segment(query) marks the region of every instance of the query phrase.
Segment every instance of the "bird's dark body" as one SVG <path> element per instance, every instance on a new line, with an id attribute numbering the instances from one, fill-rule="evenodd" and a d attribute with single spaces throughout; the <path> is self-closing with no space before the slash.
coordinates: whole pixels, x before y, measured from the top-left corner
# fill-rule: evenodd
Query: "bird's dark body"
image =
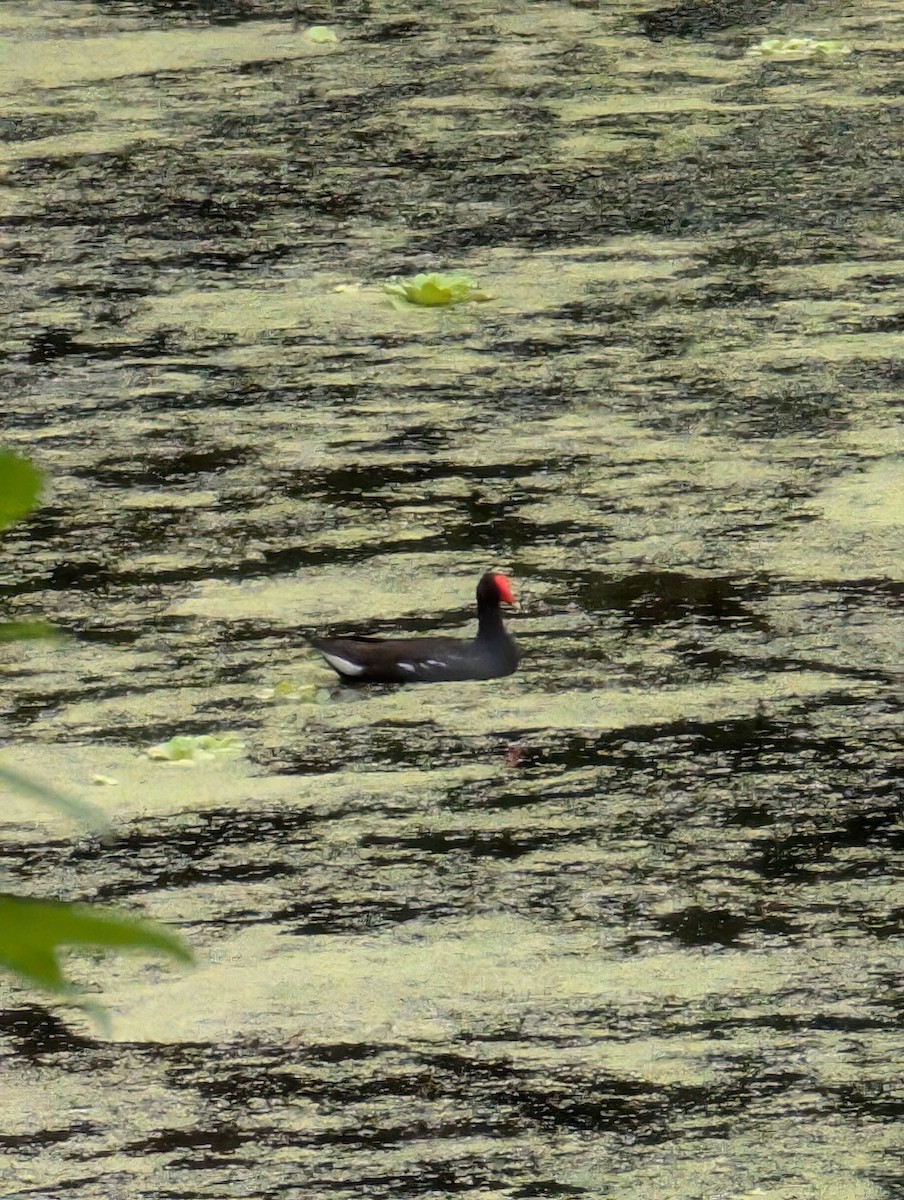
<path id="1" fill-rule="evenodd" d="M 328 638 L 312 638 L 311 643 L 346 683 L 383 683 L 442 682 L 491 679 L 512 674 L 517 668 L 520 656 L 516 643 L 506 631 L 499 609 L 500 600 L 513 603 L 508 581 L 504 577 L 488 573 L 482 577 L 477 590 L 478 612 L 478 634 L 473 640 L 445 637 L 437 638 L 387 639 L 366 637 Z"/>

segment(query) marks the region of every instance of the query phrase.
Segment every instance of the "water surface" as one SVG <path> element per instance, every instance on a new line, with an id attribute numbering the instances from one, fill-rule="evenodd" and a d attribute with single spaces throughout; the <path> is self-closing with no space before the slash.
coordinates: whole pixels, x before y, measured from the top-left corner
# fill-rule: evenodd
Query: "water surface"
<path id="1" fill-rule="evenodd" d="M 9 1196 L 138 1197 L 582 1196 L 682 1200 L 883 1200 L 902 1196 L 900 745 L 902 545 L 900 102 L 904 20 L 897 5 L 577 4 L 339 5 L 296 17 L 275 5 L 75 4 L 46 0 L 2 9 L 0 196 L 6 230 L 3 437 L 49 473 L 46 505 L 4 540 L 3 595 L 13 613 L 54 619 L 71 640 L 6 651 L 3 719 L 12 762 L 89 795 L 115 818 L 109 847 L 4 797 L 8 886 L 132 907 L 182 927 L 202 959 L 189 976 L 152 962 L 74 960 L 73 972 L 111 1008 L 112 1035 L 8 985 L 3 1004 L 5 1182 Z M 327 682 L 303 640 L 313 630 L 467 634 L 477 576 L 491 565 L 511 573 L 523 610 L 511 620 L 526 656 L 517 675 L 490 683 L 335 691 L 321 706 L 262 699 L 278 682 Z M 381 291 L 390 274 L 469 269 L 496 298 L 455 311 L 398 311 Z M 178 733 L 240 733 L 243 756 L 187 770 L 149 760 L 145 748 Z M 847 42 L 851 54 L 768 61 L 746 51 L 783 32 Z M 308 16 L 336 29 L 335 45 L 307 39 Z"/>

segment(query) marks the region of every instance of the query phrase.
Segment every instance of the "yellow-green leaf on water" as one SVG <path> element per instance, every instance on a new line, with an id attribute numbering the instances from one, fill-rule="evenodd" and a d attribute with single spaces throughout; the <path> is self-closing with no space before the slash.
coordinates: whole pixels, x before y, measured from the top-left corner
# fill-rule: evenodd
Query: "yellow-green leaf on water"
<path id="1" fill-rule="evenodd" d="M 182 938 L 156 923 L 85 905 L 32 899 L 0 894 L 0 966 L 39 988 L 60 992 L 69 988 L 60 965 L 58 953 L 62 946 L 88 946 L 105 950 L 138 949 L 162 953 L 182 963 L 192 963 L 192 952 Z"/>
<path id="2" fill-rule="evenodd" d="M 35 507 L 43 484 L 43 477 L 29 461 L 6 450 L 0 450 L 0 529 L 4 528 L 25 515 Z"/>
<path id="3" fill-rule="evenodd" d="M 821 58 L 840 57 L 851 53 L 851 47 L 842 41 L 829 39 L 821 40 L 801 36 L 797 37 L 776 37 L 766 38 L 746 51 L 749 57 L 782 58 L 786 59 Z"/>
<path id="4" fill-rule="evenodd" d="M 417 275 L 412 278 L 392 280 L 384 285 L 384 291 L 393 298 L 414 305 L 426 307 L 438 307 L 470 302 L 483 302 L 491 299 L 490 294 L 480 289 L 476 282 L 467 275 L 456 273 L 445 274 L 430 273 Z"/>
<path id="5" fill-rule="evenodd" d="M 337 35 L 330 27 L 319 25 L 314 25 L 305 30 L 305 36 L 308 40 L 317 44 L 326 44 L 335 43 L 339 40 Z"/>
<path id="6" fill-rule="evenodd" d="M 244 744 L 235 732 L 219 735 L 177 735 L 167 741 L 151 747 L 146 751 L 149 758 L 164 760 L 171 763 L 192 764 L 219 756 L 240 754 L 244 749 Z"/>

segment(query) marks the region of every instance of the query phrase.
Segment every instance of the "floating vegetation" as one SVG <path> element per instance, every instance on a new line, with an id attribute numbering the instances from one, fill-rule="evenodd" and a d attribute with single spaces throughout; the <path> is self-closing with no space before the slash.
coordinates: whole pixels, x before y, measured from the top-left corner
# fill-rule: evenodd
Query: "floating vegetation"
<path id="1" fill-rule="evenodd" d="M 288 680 L 283 680 L 272 686 L 255 693 L 257 699 L 279 703 L 324 705 L 330 701 L 330 693 L 328 689 L 315 683 L 300 683 Z"/>
<path id="2" fill-rule="evenodd" d="M 28 514 L 36 506 L 43 486 L 43 476 L 27 459 L 17 456 L 13 452 L 0 449 L 0 529 L 4 528 Z"/>
<path id="3" fill-rule="evenodd" d="M 439 307 L 471 302 L 484 302 L 492 299 L 490 294 L 482 290 L 472 278 L 463 273 L 426 273 L 407 279 L 394 279 L 384 285 L 385 292 L 397 303 L 401 302 L 424 307 Z"/>
<path id="4" fill-rule="evenodd" d="M 0 622 L 0 642 L 54 638 L 62 640 L 61 633 L 48 623 L 40 620 L 22 621 Z"/>
<path id="5" fill-rule="evenodd" d="M 184 765 L 193 764 L 220 756 L 240 754 L 244 749 L 244 744 L 235 733 L 227 733 L 220 735 L 177 735 L 167 741 L 151 747 L 146 751 L 148 757 Z"/>
<path id="6" fill-rule="evenodd" d="M 333 680 L 325 678 L 327 671 L 320 669 L 319 665 L 308 672 L 313 678 L 305 680 L 283 680 L 254 693 L 254 698 L 288 710 L 287 719 L 295 728 L 303 728 L 319 717 L 320 709 L 331 702 L 331 693 L 325 683 Z"/>
<path id="7" fill-rule="evenodd" d="M 823 58 L 840 57 L 851 53 L 851 47 L 845 43 L 837 40 L 819 40 L 807 37 L 773 37 L 764 39 L 755 46 L 748 49 L 747 57 L 790 59 Z"/>
<path id="8" fill-rule="evenodd" d="M 304 35 L 308 40 L 317 44 L 326 44 L 337 43 L 339 39 L 337 35 L 331 28 L 321 25 L 313 25 L 306 30 Z"/>

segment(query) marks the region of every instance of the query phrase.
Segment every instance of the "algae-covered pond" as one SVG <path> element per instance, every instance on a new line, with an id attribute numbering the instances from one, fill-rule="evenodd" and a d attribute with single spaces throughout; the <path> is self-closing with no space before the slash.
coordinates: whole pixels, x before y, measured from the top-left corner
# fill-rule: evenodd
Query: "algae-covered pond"
<path id="1" fill-rule="evenodd" d="M 4 794 L 5 888 L 119 905 L 175 924 L 197 948 L 199 967 L 182 974 L 155 960 L 74 958 L 71 971 L 110 1011 L 110 1030 L 5 981 L 1 998 L 3 1195 L 96 1200 L 579 1196 L 594 1200 L 885 1200 L 904 1197 L 901 728 L 904 465 L 900 161 L 904 12 L 893 1 L 856 3 L 380 3 L 24 1 L 0 9 L 0 205 L 4 228 L 2 441 L 48 474 L 44 507 L 3 539 L 0 594 L 10 614 L 52 619 L 68 638 L 2 648 L 3 760 L 101 804 L 115 822 L 110 844 Z M 478 575 L 493 566 L 513 578 L 523 667 L 508 679 L 404 689 L 337 689 L 304 642 L 313 631 L 468 633 Z M 429 271 L 465 271 L 493 298 L 442 309 L 393 304 L 384 282 Z M 180 768 L 145 753 L 172 736 L 232 733 L 243 751 Z"/>

